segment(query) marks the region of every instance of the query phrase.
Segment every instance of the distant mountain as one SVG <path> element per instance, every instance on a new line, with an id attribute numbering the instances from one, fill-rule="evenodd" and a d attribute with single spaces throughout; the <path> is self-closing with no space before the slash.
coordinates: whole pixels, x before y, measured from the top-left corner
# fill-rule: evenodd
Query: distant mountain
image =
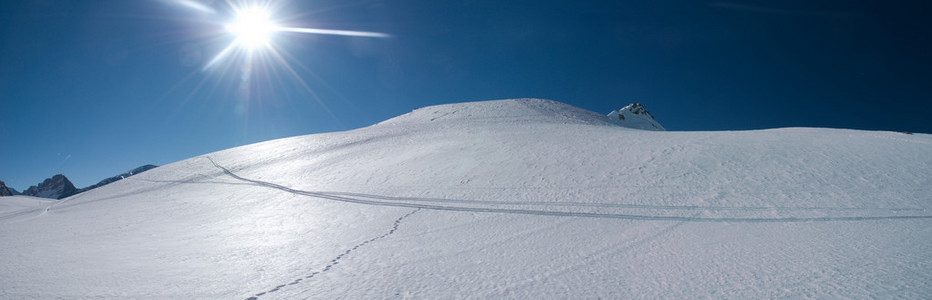
<path id="1" fill-rule="evenodd" d="M 61 199 L 78 193 L 79 191 L 63 174 L 58 174 L 50 178 L 45 179 L 42 183 L 30 187 L 22 193 L 24 195 L 44 198 Z"/>
<path id="2" fill-rule="evenodd" d="M 96 184 L 81 189 L 77 192 L 79 193 L 87 191 L 109 184 L 131 176 L 138 174 L 157 167 L 157 166 L 148 164 L 128 171 L 124 173 L 111 177 L 102 180 Z"/>
<path id="3" fill-rule="evenodd" d="M 78 189 L 62 174 L 58 174 L 50 178 L 46 179 L 41 183 L 35 186 L 32 186 L 23 192 L 22 195 L 54 199 L 61 199 L 106 185 L 117 181 L 146 171 L 158 167 L 154 165 L 148 164 L 133 169 L 121 174 L 102 180 L 96 184 L 84 188 Z M 9 189 L 11 195 L 15 195 L 19 194 L 15 190 L 8 188 L 4 185 L 0 185 L 0 194 L 4 195 L 3 188 Z"/>
<path id="4" fill-rule="evenodd" d="M 0 196 L 9 196 L 18 195 L 19 193 L 14 189 L 7 187 L 4 182 L 0 179 Z"/>
<path id="5" fill-rule="evenodd" d="M 667 131 L 660 123 L 656 121 L 653 115 L 651 115 L 643 105 L 639 103 L 634 103 L 624 107 L 621 109 L 613 111 L 607 115 L 615 123 L 625 127 L 648 130 L 661 131 Z"/>

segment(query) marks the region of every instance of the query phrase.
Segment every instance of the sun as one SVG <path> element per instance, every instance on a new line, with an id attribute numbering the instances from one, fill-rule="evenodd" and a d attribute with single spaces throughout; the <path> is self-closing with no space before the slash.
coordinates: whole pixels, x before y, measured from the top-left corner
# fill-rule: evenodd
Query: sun
<path id="1" fill-rule="evenodd" d="M 297 44 L 295 39 L 303 35 L 323 35 L 386 39 L 391 37 L 388 33 L 326 28 L 314 28 L 301 25 L 302 19 L 312 13 L 286 9 L 282 4 L 290 1 L 271 0 L 161 0 L 197 12 L 200 18 L 207 17 L 206 23 L 211 25 L 208 34 L 204 34 L 205 42 L 224 41 L 228 43 L 223 47 L 197 71 L 193 71 L 187 78 L 192 78 L 196 72 L 202 72 L 217 76 L 218 80 L 211 91 L 220 86 L 220 81 L 227 81 L 239 102 L 237 108 L 246 107 L 245 101 L 273 93 L 273 83 L 279 83 L 284 79 L 290 78 L 314 99 L 338 122 L 336 118 L 303 78 L 299 72 L 313 73 L 282 46 Z M 194 90 L 199 90 L 208 81 L 205 76 Z M 244 115 L 248 114 L 244 108 L 236 112 Z"/>
<path id="2" fill-rule="evenodd" d="M 242 47 L 250 50 L 262 47 L 267 47 L 271 39 L 275 32 L 280 30 L 280 27 L 270 20 L 270 14 L 268 10 L 260 7 L 252 7 L 245 9 L 236 11 L 235 20 L 226 26 L 227 31 L 234 35 L 236 39 L 234 43 Z"/>
<path id="3" fill-rule="evenodd" d="M 227 0 L 232 16 L 232 21 L 221 23 L 225 26 L 225 33 L 235 39 L 213 57 L 201 70 L 206 71 L 214 67 L 227 58 L 242 59 L 248 63 L 253 62 L 256 57 L 267 62 L 281 63 L 283 67 L 290 69 L 285 57 L 291 57 L 282 49 L 278 49 L 273 41 L 278 33 L 301 34 L 330 35 L 377 38 L 390 38 L 390 34 L 374 32 L 300 27 L 281 25 L 272 18 L 275 6 L 268 2 L 244 0 L 238 4 L 233 3 L 232 0 Z M 187 0 L 173 0 L 180 5 L 213 15 L 220 15 L 219 11 L 209 6 Z"/>

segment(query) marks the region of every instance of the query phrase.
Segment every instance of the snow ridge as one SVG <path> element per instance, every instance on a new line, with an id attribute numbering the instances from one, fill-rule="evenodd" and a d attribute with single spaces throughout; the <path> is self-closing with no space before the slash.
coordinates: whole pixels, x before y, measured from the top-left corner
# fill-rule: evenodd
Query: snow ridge
<path id="1" fill-rule="evenodd" d="M 382 122 L 376 125 L 410 126 L 432 124 L 436 126 L 459 124 L 526 124 L 530 123 L 551 124 L 576 124 L 616 126 L 638 129 L 660 131 L 667 130 L 639 103 L 634 103 L 609 113 L 608 117 L 563 103 L 550 100 L 530 98 L 513 99 L 459 103 L 430 106 L 417 109 L 411 112 Z"/>
<path id="2" fill-rule="evenodd" d="M 481 123 L 486 124 L 531 123 L 579 124 L 600 125 L 609 125 L 613 124 L 603 116 L 596 113 L 559 102 L 550 100 L 529 98 L 513 99 L 471 102 L 437 105 L 420 108 L 406 114 L 379 123 L 376 125 L 404 125 L 409 126 L 431 124 Z"/>

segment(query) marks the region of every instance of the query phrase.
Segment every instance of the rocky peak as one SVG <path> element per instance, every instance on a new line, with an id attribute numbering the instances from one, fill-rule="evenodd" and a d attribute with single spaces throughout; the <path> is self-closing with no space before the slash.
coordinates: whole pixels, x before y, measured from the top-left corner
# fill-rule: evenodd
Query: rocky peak
<path id="1" fill-rule="evenodd" d="M 72 183 L 62 174 L 57 174 L 51 178 L 47 178 L 41 183 L 36 186 L 31 186 L 21 194 L 25 195 L 44 198 L 61 199 L 76 194 L 78 191 Z"/>
<path id="2" fill-rule="evenodd" d="M 0 196 L 12 196 L 17 194 L 14 190 L 6 186 L 4 182 L 1 179 L 0 181 Z"/>
<path id="3" fill-rule="evenodd" d="M 631 104 L 626 106 L 621 110 L 627 110 L 636 115 L 642 114 L 654 119 L 654 118 L 649 112 L 642 104 L 638 103 L 633 103 Z"/>
<path id="4" fill-rule="evenodd" d="M 632 103 L 618 110 L 613 111 L 607 115 L 615 123 L 625 127 L 648 130 L 662 131 L 666 130 L 642 104 L 638 103 Z"/>

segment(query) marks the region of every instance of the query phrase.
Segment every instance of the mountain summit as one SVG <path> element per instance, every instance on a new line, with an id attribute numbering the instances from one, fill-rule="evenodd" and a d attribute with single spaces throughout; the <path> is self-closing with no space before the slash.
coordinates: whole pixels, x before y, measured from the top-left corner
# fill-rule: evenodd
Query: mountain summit
<path id="1" fill-rule="evenodd" d="M 634 103 L 624 107 L 621 109 L 613 111 L 608 114 L 609 118 L 618 124 L 627 127 L 639 129 L 661 131 L 666 131 L 666 129 L 658 122 L 655 119 L 643 105 L 639 103 Z"/>
<path id="2" fill-rule="evenodd" d="M 78 189 L 62 174 L 58 174 L 50 178 L 48 178 L 36 186 L 31 186 L 21 194 L 25 195 L 44 198 L 61 199 L 78 193 Z"/>
<path id="3" fill-rule="evenodd" d="M 13 189 L 6 186 L 4 182 L 0 179 L 0 196 L 11 196 L 19 194 L 14 190 Z"/>

